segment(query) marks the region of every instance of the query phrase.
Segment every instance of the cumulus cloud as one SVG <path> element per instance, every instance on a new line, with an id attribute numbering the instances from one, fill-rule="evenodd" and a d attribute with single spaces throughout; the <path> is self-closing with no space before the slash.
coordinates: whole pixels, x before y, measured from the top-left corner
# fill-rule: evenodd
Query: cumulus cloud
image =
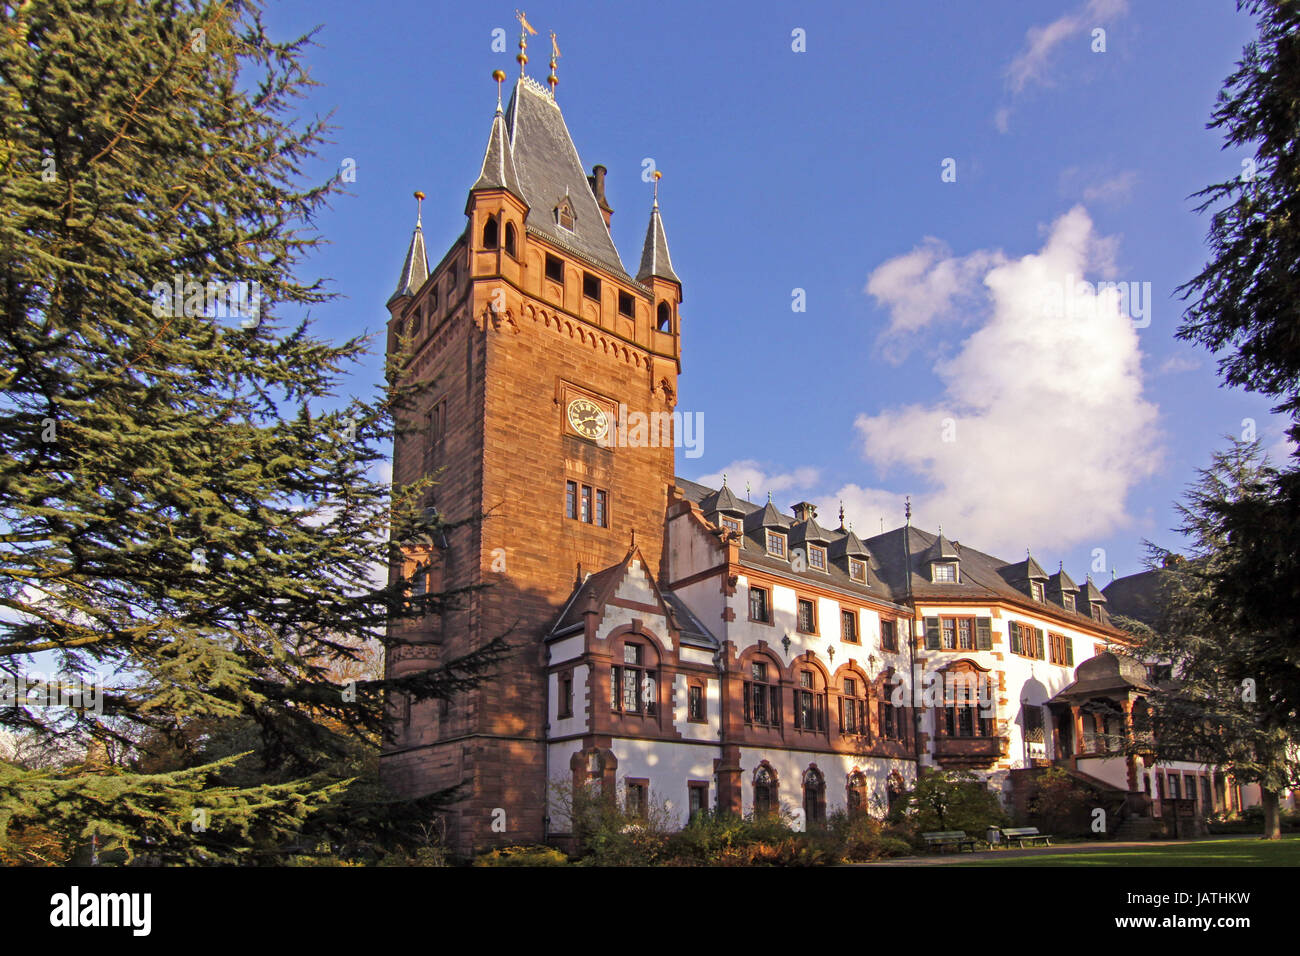
<path id="1" fill-rule="evenodd" d="M 1197 360 L 1181 356 L 1172 356 L 1164 361 L 1157 369 L 1157 374 L 1163 375 L 1195 370 L 1201 368 L 1201 363 Z"/>
<path id="2" fill-rule="evenodd" d="M 914 514 L 924 528 L 938 525 L 983 549 L 1015 554 L 1026 546 L 1063 547 L 1095 539 L 1131 521 L 1125 506 L 1128 491 L 1155 471 L 1161 458 L 1156 406 L 1144 397 L 1138 332 L 1113 290 L 1098 291 L 1077 281 L 1110 268 L 1116 242 L 1096 235 L 1085 208 L 1076 206 L 1052 224 L 1042 250 L 1013 260 L 996 253 L 980 253 L 963 261 L 983 261 L 984 323 L 962 342 L 958 353 L 934 366 L 944 392 L 935 402 L 899 407 L 856 419 L 865 458 L 881 469 L 904 469 L 921 478 L 928 489 L 914 497 Z M 927 275 L 945 265 L 939 259 L 912 274 L 924 300 Z M 896 287 L 894 295 L 905 301 L 908 292 Z"/>
<path id="3" fill-rule="evenodd" d="M 1138 177 L 1136 172 L 1131 170 L 1122 172 L 1114 176 L 1088 186 L 1083 191 L 1083 200 L 1091 202 L 1098 201 L 1107 202 L 1124 200 L 1128 198 L 1137 182 Z"/>
<path id="4" fill-rule="evenodd" d="M 814 467 L 800 467 L 784 472 L 770 473 L 767 466 L 756 460 L 746 459 L 732 462 L 718 472 L 693 479 L 703 485 L 714 488 L 720 487 L 725 473 L 728 486 L 738 495 L 744 495 L 747 482 L 750 488 L 750 501 L 762 501 L 769 491 L 773 493 L 806 490 L 815 486 L 820 480 L 820 471 Z M 784 510 L 788 504 L 777 503 Z"/>
<path id="5" fill-rule="evenodd" d="M 955 259 L 946 245 L 934 237 L 928 237 L 911 252 L 885 262 L 871 273 L 864 290 L 890 311 L 890 324 L 877 340 L 886 360 L 896 363 L 904 359 L 913 334 L 935 322 L 952 318 L 957 304 L 977 293 L 979 279 L 990 267 L 1003 261 L 1000 253 L 979 252 Z"/>
<path id="6" fill-rule="evenodd" d="M 1014 96 L 1022 93 L 1031 83 L 1046 84 L 1050 82 L 1050 68 L 1054 54 L 1065 42 L 1099 25 L 1103 21 L 1127 14 L 1127 0 L 1089 0 L 1082 7 L 1047 24 L 1031 26 L 1026 32 L 1024 44 L 1006 69 L 1007 84 Z M 1002 106 L 995 115 L 995 124 L 1000 132 L 1006 132 L 1009 125 L 1010 107 Z"/>
<path id="7" fill-rule="evenodd" d="M 864 487 L 852 483 L 844 485 L 829 495 L 814 498 L 820 523 L 828 527 L 838 527 L 838 512 L 842 503 L 845 513 L 846 527 L 850 526 L 860 537 L 865 538 L 900 526 L 904 521 L 904 495 L 883 489 Z"/>

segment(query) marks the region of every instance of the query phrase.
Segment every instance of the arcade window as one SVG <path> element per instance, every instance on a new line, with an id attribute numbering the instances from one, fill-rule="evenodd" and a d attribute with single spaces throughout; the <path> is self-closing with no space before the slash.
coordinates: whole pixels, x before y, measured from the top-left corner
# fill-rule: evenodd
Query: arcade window
<path id="1" fill-rule="evenodd" d="M 601 280 L 596 276 L 587 272 L 583 272 L 583 293 L 584 297 L 599 301 L 601 293 Z"/>
<path id="2" fill-rule="evenodd" d="M 751 621 L 768 624 L 772 624 L 769 592 L 765 589 L 751 585 L 749 589 L 749 613 Z"/>
<path id="3" fill-rule="evenodd" d="M 545 277 L 562 285 L 564 282 L 564 263 L 562 259 L 553 255 L 547 254 L 545 260 Z"/>
<path id="4" fill-rule="evenodd" d="M 817 634 L 815 608 L 812 599 L 798 599 L 796 628 L 802 633 Z"/>
<path id="5" fill-rule="evenodd" d="M 634 317 L 634 300 L 631 294 L 620 290 L 618 294 L 618 311 L 621 316 Z"/>

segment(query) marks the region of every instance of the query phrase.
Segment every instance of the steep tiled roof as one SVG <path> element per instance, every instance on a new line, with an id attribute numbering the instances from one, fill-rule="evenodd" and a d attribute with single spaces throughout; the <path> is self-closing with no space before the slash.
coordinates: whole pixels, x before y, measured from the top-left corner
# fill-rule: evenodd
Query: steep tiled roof
<path id="1" fill-rule="evenodd" d="M 513 163 L 526 201 L 530 208 L 526 221 L 526 228 L 608 269 L 617 276 L 630 280 L 614 245 L 561 112 L 552 95 L 526 75 L 518 80 L 504 115 L 505 130 L 510 142 Z M 573 230 L 557 224 L 553 210 L 567 197 L 574 210 Z"/>
<path id="2" fill-rule="evenodd" d="M 482 189 L 505 188 L 519 198 L 527 201 L 516 171 L 502 111 L 498 107 L 492 125 L 479 178 L 471 188 L 471 192 Z"/>
<path id="3" fill-rule="evenodd" d="M 396 290 L 388 300 L 389 304 L 403 296 L 414 295 L 422 286 L 428 277 L 429 273 L 426 249 L 421 224 L 417 217 L 417 222 L 399 278 Z"/>

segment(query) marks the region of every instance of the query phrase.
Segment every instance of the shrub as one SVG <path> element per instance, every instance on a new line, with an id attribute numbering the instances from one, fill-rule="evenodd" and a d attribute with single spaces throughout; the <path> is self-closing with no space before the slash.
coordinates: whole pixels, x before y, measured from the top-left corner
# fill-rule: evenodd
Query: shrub
<path id="1" fill-rule="evenodd" d="M 914 788 L 898 801 L 890 815 L 891 822 L 904 824 L 914 834 L 936 831 L 962 830 L 979 838 L 988 827 L 1008 825 L 1009 818 L 996 795 L 978 778 L 966 771 L 930 771 L 920 776 Z"/>
<path id="2" fill-rule="evenodd" d="M 502 847 L 480 855 L 472 864 L 477 867 L 523 867 L 546 866 L 564 866 L 569 863 L 565 853 L 551 847 L 535 845 Z"/>

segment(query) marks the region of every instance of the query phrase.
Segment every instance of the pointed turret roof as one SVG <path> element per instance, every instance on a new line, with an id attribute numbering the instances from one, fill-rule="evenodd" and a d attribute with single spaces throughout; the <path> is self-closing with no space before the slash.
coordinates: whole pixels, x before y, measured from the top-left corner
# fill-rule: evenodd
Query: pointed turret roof
<path id="1" fill-rule="evenodd" d="M 498 104 L 493 120 L 479 178 L 471 188 L 471 192 L 484 189 L 505 188 L 523 201 L 525 196 L 516 171 L 510 142 L 506 132 L 506 126 L 503 112 Z"/>
<path id="2" fill-rule="evenodd" d="M 406 296 L 413 296 L 422 286 L 429 276 L 429 270 L 425 242 L 422 231 L 421 217 L 417 215 L 417 222 L 395 291 L 388 301 L 389 306 L 397 299 Z"/>
<path id="3" fill-rule="evenodd" d="M 1085 600 L 1094 603 L 1106 603 L 1107 599 L 1101 591 L 1097 589 L 1089 574 L 1081 591 Z"/>
<path id="4" fill-rule="evenodd" d="M 747 515 L 744 524 L 746 531 L 751 532 L 757 529 L 766 528 L 779 528 L 783 530 L 787 527 L 787 523 L 769 499 L 764 508 L 754 511 Z"/>
<path id="5" fill-rule="evenodd" d="M 1062 592 L 1073 591 L 1077 592 L 1079 588 L 1072 580 L 1064 570 L 1062 566 L 1049 580 L 1049 586 L 1054 590 Z"/>
<path id="6" fill-rule="evenodd" d="M 651 214 L 644 242 L 640 265 L 636 278 L 642 282 L 651 277 L 664 278 L 681 284 L 679 278 L 674 271 L 670 259 L 666 237 L 656 198 L 652 207 Z"/>
<path id="7" fill-rule="evenodd" d="M 948 560 L 960 560 L 960 555 L 950 541 L 940 531 L 937 537 L 921 556 L 923 563 Z"/>
<path id="8" fill-rule="evenodd" d="M 860 558 L 870 559 L 870 554 L 864 544 L 852 530 L 848 530 L 843 536 L 835 541 L 830 545 L 829 552 L 833 558 L 849 556 Z"/>
<path id="9" fill-rule="evenodd" d="M 790 532 L 792 544 L 803 541 L 827 544 L 831 543 L 832 539 L 828 533 L 817 523 L 815 517 L 810 514 L 806 520 L 798 522 L 791 527 Z"/>
<path id="10" fill-rule="evenodd" d="M 719 513 L 738 516 L 744 514 L 745 510 L 724 481 L 723 486 L 713 495 L 701 502 L 702 510 L 707 514 Z"/>
<path id="11" fill-rule="evenodd" d="M 630 279 L 618 254 L 559 107 L 552 94 L 530 77 L 522 76 L 517 81 L 504 115 L 504 132 L 509 141 L 512 160 L 522 192 L 521 196 L 530 208 L 525 227 L 559 246 L 610 270 L 616 276 Z M 555 214 L 556 207 L 567 197 L 573 207 L 573 229 L 560 225 Z"/>

